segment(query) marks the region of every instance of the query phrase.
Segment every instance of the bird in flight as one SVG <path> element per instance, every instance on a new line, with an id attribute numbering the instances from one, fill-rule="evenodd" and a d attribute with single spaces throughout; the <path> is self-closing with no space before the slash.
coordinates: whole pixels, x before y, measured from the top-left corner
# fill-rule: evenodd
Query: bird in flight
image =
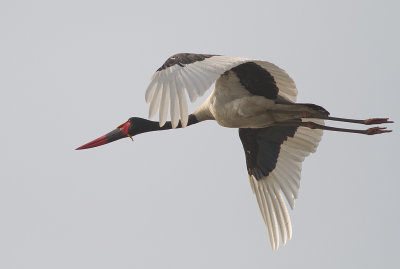
<path id="1" fill-rule="evenodd" d="M 302 162 L 309 154 L 315 152 L 324 130 L 372 135 L 392 132 L 384 127 L 374 127 L 363 130 L 338 128 L 325 125 L 325 120 L 347 122 L 367 125 L 389 123 L 393 123 L 386 118 L 374 118 L 361 120 L 331 117 L 329 112 L 319 105 L 304 103 L 296 103 L 297 90 L 294 82 L 284 70 L 269 62 L 245 58 L 203 54 L 181 53 L 170 57 L 153 75 L 145 95 L 146 102 L 150 103 L 149 119 L 159 112 L 159 122 L 152 121 L 134 116 L 110 132 L 76 149 L 80 150 L 100 146 L 127 137 L 132 137 L 142 133 L 186 127 L 207 120 L 215 120 L 219 125 L 230 128 L 238 128 L 240 138 L 243 145 L 250 184 L 259 206 L 262 216 L 267 227 L 271 245 L 274 250 L 278 249 L 280 236 L 283 246 L 292 236 L 291 222 L 284 197 L 292 210 L 299 191 Z M 206 100 L 192 113 L 188 114 L 187 95 L 192 103 L 201 96 L 215 83 L 215 87 Z M 171 121 L 167 121 L 169 110 Z"/>

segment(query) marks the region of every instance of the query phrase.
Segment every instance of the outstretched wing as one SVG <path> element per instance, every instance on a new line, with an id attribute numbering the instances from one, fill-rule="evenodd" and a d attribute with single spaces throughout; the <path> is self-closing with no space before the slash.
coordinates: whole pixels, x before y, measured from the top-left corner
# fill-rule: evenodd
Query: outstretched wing
<path id="1" fill-rule="evenodd" d="M 256 129 L 239 129 L 239 135 L 244 148 L 248 173 L 250 182 L 253 192 L 256 196 L 259 207 L 268 230 L 271 245 L 274 250 L 278 248 L 279 244 L 279 230 L 280 232 L 283 245 L 292 237 L 292 228 L 289 214 L 283 198 L 284 195 L 292 210 L 299 191 L 302 162 L 306 156 L 315 151 L 322 136 L 322 130 L 312 129 L 305 127 L 293 127 L 273 126 L 271 127 Z M 311 120 L 317 123 L 324 124 L 323 120 Z"/>
<path id="2" fill-rule="evenodd" d="M 159 109 L 159 116 L 160 126 L 164 125 L 166 121 L 169 107 L 171 111 L 171 117 L 172 125 L 175 129 L 181 119 L 182 127 L 187 126 L 188 112 L 185 89 L 192 103 L 199 97 L 203 95 L 217 79 L 220 75 L 233 67 L 251 60 L 245 58 L 200 54 L 181 53 L 172 56 L 160 67 L 152 77 L 146 92 L 146 102 L 150 103 L 149 118 L 152 118 Z"/>
<path id="3" fill-rule="evenodd" d="M 199 97 L 203 95 L 218 78 L 222 74 L 231 69 L 241 64 L 249 62 L 253 62 L 260 66 L 271 74 L 279 91 L 279 95 L 290 101 L 295 101 L 297 92 L 294 82 L 283 70 L 271 63 L 261 61 L 257 61 L 245 58 L 216 55 L 201 54 L 181 53 L 172 56 L 158 69 L 152 77 L 146 92 L 146 102 L 150 103 L 149 118 L 151 118 L 159 111 L 159 116 L 160 126 L 164 125 L 167 119 L 169 108 L 171 113 L 172 128 L 175 128 L 181 119 L 182 127 L 187 126 L 188 116 L 188 109 L 185 90 L 189 96 L 191 102 L 193 102 Z"/>

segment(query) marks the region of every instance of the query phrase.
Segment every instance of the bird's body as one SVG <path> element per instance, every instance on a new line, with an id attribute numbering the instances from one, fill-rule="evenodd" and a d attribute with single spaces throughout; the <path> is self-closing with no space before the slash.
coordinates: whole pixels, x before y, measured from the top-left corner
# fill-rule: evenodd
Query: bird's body
<path id="1" fill-rule="evenodd" d="M 248 91 L 241 83 L 238 77 L 234 71 L 229 71 L 219 77 L 215 83 L 215 87 L 208 98 L 192 113 L 199 121 L 208 120 L 215 120 L 220 126 L 231 128 L 262 128 L 274 125 L 274 123 L 300 117 L 299 112 L 302 111 L 315 112 L 305 105 L 301 107 L 297 104 L 285 99 L 279 95 L 274 99 L 269 99 L 261 95 L 255 95 Z"/>
<path id="2" fill-rule="evenodd" d="M 150 103 L 149 117 L 154 116 L 159 110 L 159 123 L 141 118 L 131 118 L 112 132 L 78 148 L 82 149 L 94 147 L 128 136 L 132 136 L 142 133 L 184 127 L 207 120 L 215 120 L 221 126 L 232 128 L 239 128 L 239 135 L 244 148 L 248 173 L 251 187 L 257 199 L 263 218 L 268 229 L 270 241 L 273 249 L 279 246 L 279 233 L 283 244 L 292 237 L 292 228 L 284 196 L 292 209 L 300 186 L 300 176 L 302 163 L 305 157 L 316 150 L 322 135 L 322 130 L 328 130 L 366 134 L 376 134 L 389 132 L 383 128 L 376 127 L 365 130 L 356 130 L 324 126 L 324 120 L 331 120 L 367 124 L 389 123 L 388 119 L 383 118 L 364 120 L 355 120 L 330 117 L 328 112 L 322 107 L 312 104 L 296 104 L 297 90 L 295 84 L 287 73 L 272 63 L 244 58 L 213 55 L 181 53 L 170 57 L 155 73 L 146 92 L 146 101 Z M 192 114 L 188 115 L 185 89 L 192 102 L 204 94 L 214 82 L 216 86 L 209 96 Z M 167 121 L 168 110 L 170 110 L 171 121 Z"/>
<path id="3" fill-rule="evenodd" d="M 233 71 L 229 71 L 225 74 L 221 75 L 215 84 L 215 88 L 203 104 L 193 113 L 199 120 L 206 119 L 212 119 L 222 126 L 232 128 L 259 128 L 266 127 L 272 124 L 274 121 L 272 115 L 267 111 L 275 106 L 275 101 L 261 96 L 253 95 L 241 85 L 237 76 Z"/>

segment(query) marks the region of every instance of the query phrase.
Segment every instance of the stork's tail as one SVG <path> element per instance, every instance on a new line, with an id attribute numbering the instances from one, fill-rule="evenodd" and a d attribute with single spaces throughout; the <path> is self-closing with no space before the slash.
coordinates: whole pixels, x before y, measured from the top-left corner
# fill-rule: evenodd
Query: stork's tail
<path id="1" fill-rule="evenodd" d="M 306 103 L 298 103 L 294 105 L 305 106 L 308 108 L 312 110 L 313 114 L 315 113 L 322 118 L 328 117 L 330 114 L 326 109 L 318 105 Z"/>

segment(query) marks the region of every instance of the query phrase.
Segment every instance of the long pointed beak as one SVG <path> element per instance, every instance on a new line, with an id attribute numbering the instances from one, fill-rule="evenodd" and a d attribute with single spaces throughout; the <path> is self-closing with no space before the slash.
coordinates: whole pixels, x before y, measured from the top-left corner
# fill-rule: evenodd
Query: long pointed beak
<path id="1" fill-rule="evenodd" d="M 130 137 L 130 136 L 128 132 L 130 126 L 130 122 L 128 121 L 118 127 L 114 130 L 92 141 L 77 148 L 76 149 L 76 150 L 80 150 L 85 149 L 96 147 L 115 141 L 126 137 Z"/>

